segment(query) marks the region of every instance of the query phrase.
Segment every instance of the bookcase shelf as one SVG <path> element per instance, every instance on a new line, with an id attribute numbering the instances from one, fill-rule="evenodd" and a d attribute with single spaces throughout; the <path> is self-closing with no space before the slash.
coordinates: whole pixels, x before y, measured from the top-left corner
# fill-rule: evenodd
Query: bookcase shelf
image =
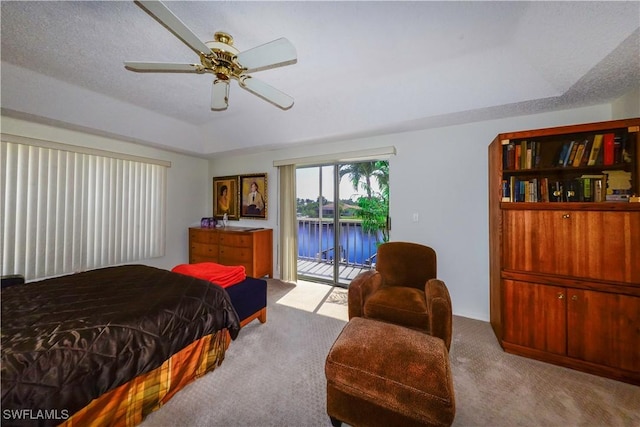
<path id="1" fill-rule="evenodd" d="M 492 327 L 504 351 L 640 385 L 640 203 L 629 201 L 629 195 L 640 194 L 640 118 L 499 134 L 489 146 L 490 314 Z M 561 152 L 573 142 L 584 143 L 583 154 L 589 152 L 593 164 L 582 164 L 582 160 L 560 165 Z M 594 137 L 607 134 L 618 140 L 618 148 L 609 147 L 606 162 L 603 154 L 591 154 Z M 518 145 L 520 153 L 531 148 L 528 162 L 516 163 L 515 149 Z M 516 183 L 526 189 L 517 196 L 511 190 Z M 600 196 L 596 198 L 595 185 L 600 185 Z M 505 180 L 510 192 L 505 194 Z"/>
<path id="2" fill-rule="evenodd" d="M 624 120 L 601 123 L 597 126 L 586 128 L 579 125 L 558 128 L 556 133 L 530 131 L 499 135 L 497 139 L 501 147 L 501 202 L 597 202 L 608 201 L 627 202 L 629 198 L 640 190 L 639 173 L 638 168 L 640 151 L 638 139 L 639 126 L 631 120 Z"/>

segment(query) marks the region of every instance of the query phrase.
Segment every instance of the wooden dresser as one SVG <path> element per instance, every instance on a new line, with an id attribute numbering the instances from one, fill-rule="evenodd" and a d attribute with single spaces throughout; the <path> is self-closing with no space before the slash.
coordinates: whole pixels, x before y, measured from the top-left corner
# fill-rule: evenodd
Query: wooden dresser
<path id="1" fill-rule="evenodd" d="M 213 228 L 196 228 L 189 228 L 189 263 L 214 262 L 225 265 L 243 265 L 248 276 L 257 278 L 265 276 L 273 277 L 273 230 L 265 228 L 235 227 Z"/>

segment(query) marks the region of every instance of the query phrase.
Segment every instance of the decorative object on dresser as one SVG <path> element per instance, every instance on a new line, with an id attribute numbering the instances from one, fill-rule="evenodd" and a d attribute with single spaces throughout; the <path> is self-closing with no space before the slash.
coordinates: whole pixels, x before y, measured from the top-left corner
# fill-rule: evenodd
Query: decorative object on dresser
<path id="1" fill-rule="evenodd" d="M 503 349 L 508 352 L 640 385 L 640 204 L 629 202 L 629 196 L 640 192 L 640 118 L 630 119 L 499 134 L 489 146 L 490 314 L 491 325 Z M 570 162 L 569 145 L 584 142 L 583 156 L 587 162 Z M 611 182 L 610 176 L 624 177 L 624 182 Z"/>
<path id="2" fill-rule="evenodd" d="M 233 176 L 213 177 L 213 208 L 214 218 L 221 220 L 223 219 L 225 214 L 227 214 L 227 219 L 232 220 L 239 220 L 239 176 Z"/>
<path id="3" fill-rule="evenodd" d="M 245 267 L 246 274 L 251 277 L 258 278 L 265 276 L 273 277 L 273 230 L 266 228 L 238 227 L 226 227 L 213 229 L 193 227 L 189 229 L 189 264 L 209 262 L 232 266 L 241 265 Z"/>
<path id="4" fill-rule="evenodd" d="M 240 175 L 240 191 L 241 207 L 240 216 L 244 218 L 263 219 L 267 219 L 267 173 L 260 173 L 262 174 Z"/>

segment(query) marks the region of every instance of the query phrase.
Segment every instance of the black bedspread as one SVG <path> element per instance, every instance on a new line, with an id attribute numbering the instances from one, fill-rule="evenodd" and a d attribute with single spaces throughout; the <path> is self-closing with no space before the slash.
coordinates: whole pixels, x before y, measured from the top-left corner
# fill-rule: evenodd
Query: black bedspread
<path id="1" fill-rule="evenodd" d="M 1 348 L 2 410 L 48 410 L 67 411 L 70 416 L 95 398 L 141 374 L 155 369 L 172 355 L 199 338 L 227 327 L 234 340 L 239 332 L 239 319 L 225 290 L 206 281 L 147 266 L 129 265 L 95 270 L 2 289 Z"/>

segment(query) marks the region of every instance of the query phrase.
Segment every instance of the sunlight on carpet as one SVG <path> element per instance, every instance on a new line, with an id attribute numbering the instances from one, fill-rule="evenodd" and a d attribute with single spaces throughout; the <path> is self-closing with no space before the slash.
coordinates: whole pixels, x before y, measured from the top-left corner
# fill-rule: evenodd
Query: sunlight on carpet
<path id="1" fill-rule="evenodd" d="M 327 285 L 299 280 L 296 285 L 275 302 L 278 304 L 346 321 L 348 320 L 347 303 L 347 290 Z"/>

